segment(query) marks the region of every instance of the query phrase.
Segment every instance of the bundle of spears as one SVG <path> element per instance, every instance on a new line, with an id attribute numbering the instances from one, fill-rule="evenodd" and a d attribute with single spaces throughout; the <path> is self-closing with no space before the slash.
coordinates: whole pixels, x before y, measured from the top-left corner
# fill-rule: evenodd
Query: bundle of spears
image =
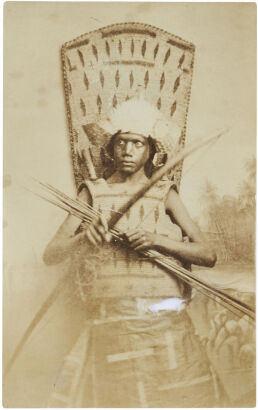
<path id="1" fill-rule="evenodd" d="M 178 265 L 168 257 L 153 250 L 148 250 L 144 251 L 139 251 L 140 254 L 150 259 L 164 268 L 166 272 L 174 274 L 180 279 L 198 291 L 215 300 L 229 310 L 235 309 L 239 312 L 246 315 L 254 320 L 255 318 L 255 314 L 252 308 L 240 301 L 203 281 L 190 271 Z M 37 194 L 37 195 L 81 220 L 86 224 L 90 224 L 100 216 L 101 216 L 101 212 L 96 210 L 90 205 L 78 199 L 73 199 L 63 193 L 49 184 L 38 182 L 39 186 L 44 190 L 46 194 Z M 114 239 L 124 245 L 125 241 L 124 233 L 115 228 L 110 228 L 109 231 Z M 121 216 L 120 210 L 118 214 Z"/>

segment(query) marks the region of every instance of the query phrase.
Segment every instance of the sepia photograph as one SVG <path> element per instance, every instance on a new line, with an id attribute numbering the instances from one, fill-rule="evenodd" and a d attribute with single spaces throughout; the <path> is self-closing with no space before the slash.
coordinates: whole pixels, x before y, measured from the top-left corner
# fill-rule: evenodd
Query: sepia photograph
<path id="1" fill-rule="evenodd" d="M 246 408 L 256 406 L 255 224 L 256 209 L 256 3 L 132 2 L 13 2 L 4 3 L 3 154 L 3 407 L 8 408 Z"/>

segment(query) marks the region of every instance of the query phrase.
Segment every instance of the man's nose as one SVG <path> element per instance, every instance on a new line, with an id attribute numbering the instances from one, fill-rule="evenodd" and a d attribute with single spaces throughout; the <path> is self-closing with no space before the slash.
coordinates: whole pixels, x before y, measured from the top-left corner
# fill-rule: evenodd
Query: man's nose
<path id="1" fill-rule="evenodd" d="M 133 143 L 130 141 L 129 141 L 125 144 L 124 153 L 126 155 L 131 155 L 133 151 Z"/>

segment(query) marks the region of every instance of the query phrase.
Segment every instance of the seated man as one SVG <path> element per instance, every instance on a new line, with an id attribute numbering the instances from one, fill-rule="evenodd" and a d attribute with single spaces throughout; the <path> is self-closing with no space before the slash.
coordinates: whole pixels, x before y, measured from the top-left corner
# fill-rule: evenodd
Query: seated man
<path id="1" fill-rule="evenodd" d="M 182 281 L 139 253 L 145 250 L 156 250 L 180 265 L 192 263 L 212 267 L 216 260 L 216 256 L 187 212 L 170 180 L 165 178 L 156 184 L 122 216 L 116 226 L 127 237 L 128 247 L 121 246 L 113 241 L 107 222 L 112 212 L 119 212 L 120 207 L 149 179 L 157 157 L 164 158 L 164 154 L 171 156 L 179 136 L 177 127 L 170 126 L 147 102 L 130 100 L 118 107 L 102 125 L 113 126 L 112 138 L 107 142 L 106 149 L 113 163 L 112 173 L 106 180 L 84 181 L 79 190 L 79 198 L 93 207 L 100 215 L 89 227 L 78 226 L 78 219 L 69 215 L 45 251 L 44 259 L 47 264 L 55 264 L 71 256 L 72 267 L 80 290 L 80 294 L 85 303 L 85 317 L 90 325 L 90 345 L 86 357 L 81 358 L 85 361 L 80 407 L 208 407 L 215 406 L 212 381 L 205 355 L 195 335 L 185 310 L 177 311 L 173 300 L 185 301 L 185 288 Z M 189 238 L 189 242 L 183 241 L 183 233 Z"/>

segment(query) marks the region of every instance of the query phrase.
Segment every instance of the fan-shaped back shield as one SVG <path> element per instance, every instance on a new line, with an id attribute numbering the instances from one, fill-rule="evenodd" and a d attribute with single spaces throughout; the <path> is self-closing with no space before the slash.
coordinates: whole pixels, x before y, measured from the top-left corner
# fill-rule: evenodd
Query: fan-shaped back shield
<path id="1" fill-rule="evenodd" d="M 134 97 L 141 92 L 146 100 L 168 117 L 181 129 L 181 136 L 178 144 L 183 147 L 185 140 L 187 116 L 190 97 L 195 45 L 155 27 L 139 23 L 123 23 L 109 26 L 81 36 L 63 45 L 62 52 L 63 75 L 73 168 L 77 187 L 84 178 L 103 177 L 103 149 L 108 137 L 96 124 L 96 119 L 99 115 L 108 114 L 110 109 L 125 101 Z M 179 187 L 182 169 L 182 163 L 177 169 L 174 178 Z"/>

